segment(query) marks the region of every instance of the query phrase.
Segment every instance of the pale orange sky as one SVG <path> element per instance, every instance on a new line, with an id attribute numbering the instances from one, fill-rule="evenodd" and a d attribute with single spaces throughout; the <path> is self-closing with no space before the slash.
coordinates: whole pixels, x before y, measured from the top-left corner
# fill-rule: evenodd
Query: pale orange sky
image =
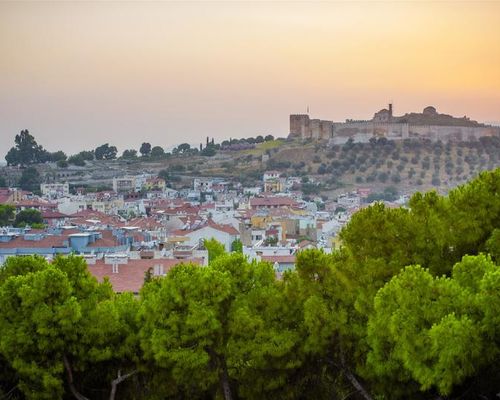
<path id="1" fill-rule="evenodd" d="M 347 118 L 367 119 L 392 100 L 397 115 L 434 105 L 439 111 L 459 116 L 467 115 L 480 121 L 500 121 L 500 2 L 207 2 L 0 2 L 0 159 L 13 144 L 13 136 L 25 127 L 49 150 L 62 149 L 70 153 L 108 142 L 122 150 L 129 147 L 137 148 L 144 140 L 165 147 L 181 142 L 200 143 L 208 135 L 219 140 L 231 137 L 246 137 L 261 134 L 288 135 L 288 114 L 305 112 L 306 106 L 310 106 L 311 116 L 342 121 Z"/>

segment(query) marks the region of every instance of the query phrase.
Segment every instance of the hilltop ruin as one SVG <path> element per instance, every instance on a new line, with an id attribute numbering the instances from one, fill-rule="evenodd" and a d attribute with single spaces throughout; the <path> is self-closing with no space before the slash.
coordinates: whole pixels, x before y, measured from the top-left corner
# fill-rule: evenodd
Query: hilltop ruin
<path id="1" fill-rule="evenodd" d="M 425 107 L 421 113 L 407 113 L 402 116 L 394 116 L 391 103 L 388 107 L 376 112 L 371 120 L 347 120 L 343 122 L 336 122 L 310 118 L 308 114 L 290 114 L 290 137 L 305 139 L 327 140 L 335 144 L 342 144 L 352 139 L 356 142 L 367 142 L 373 137 L 385 137 L 389 140 L 415 139 L 419 138 L 434 141 L 440 140 L 444 142 L 451 141 L 465 141 L 476 140 L 481 137 L 492 136 L 500 136 L 500 127 L 486 125 L 473 120 L 465 116 L 460 118 L 438 113 L 435 107 L 431 106 Z"/>

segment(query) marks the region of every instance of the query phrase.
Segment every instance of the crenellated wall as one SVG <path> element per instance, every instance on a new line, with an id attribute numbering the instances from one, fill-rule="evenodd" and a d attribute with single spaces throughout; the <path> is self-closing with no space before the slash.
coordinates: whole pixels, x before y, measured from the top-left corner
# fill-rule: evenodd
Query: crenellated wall
<path id="1" fill-rule="evenodd" d="M 308 115 L 304 114 L 300 115 L 290 115 L 290 136 L 303 139 L 328 140 L 335 144 L 343 144 L 352 138 L 356 142 L 368 142 L 373 137 L 384 137 L 390 140 L 401 140 L 410 138 L 428 139 L 432 141 L 467 141 L 476 140 L 481 137 L 494 136 L 500 136 L 500 127 L 486 126 L 479 126 L 475 127 L 465 126 L 421 125 L 412 125 L 407 123 L 395 122 L 356 121 L 343 123 L 335 123 L 330 121 L 315 119 L 310 119 Z"/>

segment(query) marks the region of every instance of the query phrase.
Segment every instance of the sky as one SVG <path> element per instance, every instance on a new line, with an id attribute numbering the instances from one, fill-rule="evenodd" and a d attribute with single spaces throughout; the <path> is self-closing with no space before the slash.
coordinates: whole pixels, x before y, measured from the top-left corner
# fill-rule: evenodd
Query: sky
<path id="1" fill-rule="evenodd" d="M 149 2 L 145 1 L 15 2 L 1 1 L 0 9 L 0 159 L 13 144 L 14 135 L 27 128 L 46 149 L 53 151 L 61 149 L 70 154 L 108 142 L 119 149 L 138 148 L 143 141 L 167 148 L 183 142 L 200 143 L 208 136 L 220 140 L 269 134 L 282 138 L 288 134 L 289 114 L 302 113 L 309 107 L 311 117 L 340 121 L 350 118 L 367 119 L 390 102 L 394 103 L 394 114 L 399 115 L 433 105 L 441 112 L 482 121 L 500 121 L 500 1 L 484 2 L 367 1 L 363 2 L 254 2 Z"/>

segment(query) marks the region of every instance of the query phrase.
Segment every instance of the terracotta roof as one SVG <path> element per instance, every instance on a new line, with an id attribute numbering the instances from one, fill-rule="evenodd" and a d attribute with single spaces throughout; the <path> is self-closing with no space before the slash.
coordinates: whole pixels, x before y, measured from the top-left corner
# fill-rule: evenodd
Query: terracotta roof
<path id="1" fill-rule="evenodd" d="M 292 199 L 288 197 L 281 197 L 275 196 L 273 197 L 255 197 L 250 200 L 250 207 L 267 207 L 288 206 L 293 206 L 297 203 Z"/>
<path id="2" fill-rule="evenodd" d="M 138 293 L 144 284 L 145 273 L 156 265 L 162 265 L 165 273 L 169 271 L 176 265 L 189 262 L 202 265 L 202 259 L 188 259 L 184 260 L 170 259 L 147 259 L 133 260 L 129 259 L 127 264 L 122 264 L 118 265 L 118 273 L 112 273 L 112 264 L 105 264 L 104 260 L 97 260 L 95 264 L 89 264 L 88 268 L 92 275 L 102 282 L 104 277 L 108 277 L 112 285 L 115 292 L 129 292 Z"/>
<path id="3" fill-rule="evenodd" d="M 182 229 L 174 230 L 170 232 L 172 235 L 183 236 L 196 231 L 209 227 L 231 235 L 239 235 L 239 231 L 237 229 L 230 225 L 216 224 L 211 218 L 204 223 L 200 223 L 196 228 L 192 229 Z"/>
<path id="4" fill-rule="evenodd" d="M 306 246 L 313 245 L 314 247 L 314 243 L 312 241 L 306 240 L 302 240 L 299 244 L 298 242 L 298 247 L 301 248 L 308 247 Z"/>
<path id="5" fill-rule="evenodd" d="M 23 201 L 14 202 L 13 204 L 18 207 L 28 207 L 26 208 L 32 207 L 30 208 L 36 207 L 48 209 L 46 208 L 53 208 L 51 209 L 57 208 L 57 204 L 53 203 L 43 202 L 36 200 L 21 200 Z"/>
<path id="6" fill-rule="evenodd" d="M 239 231 L 237 229 L 230 225 L 223 224 L 219 224 L 215 223 L 212 219 L 208 219 L 208 226 L 209 226 L 220 231 L 222 231 L 231 235 L 239 235 Z"/>
<path id="7" fill-rule="evenodd" d="M 41 213 L 42 214 L 42 218 L 47 219 L 56 219 L 69 218 L 69 216 L 65 214 L 55 211 L 50 210 L 46 210 Z"/>
<path id="8" fill-rule="evenodd" d="M 61 247 L 65 247 L 64 242 L 68 238 L 65 236 L 53 235 L 49 235 L 39 240 L 25 240 L 23 236 L 16 237 L 8 242 L 0 242 L 0 248 L 3 249 L 26 248 L 44 248 Z"/>
<path id="9" fill-rule="evenodd" d="M 62 231 L 64 236 L 68 236 L 72 234 L 79 233 L 81 233 L 81 230 L 76 228 L 72 228 L 68 229 L 65 229 Z"/>
<path id="10" fill-rule="evenodd" d="M 80 217 L 84 218 L 95 217 L 97 218 L 102 217 L 107 217 L 107 215 L 106 214 L 99 211 L 87 209 L 83 210 L 81 210 L 71 215 L 74 217 Z"/>
<path id="11" fill-rule="evenodd" d="M 89 244 L 88 247 L 94 248 L 103 247 L 115 247 L 120 245 L 118 242 L 115 238 L 101 238 L 99 239 L 98 239 L 94 242 Z"/>
<path id="12" fill-rule="evenodd" d="M 0 204 L 4 204 L 5 203 L 10 199 L 11 195 L 9 194 L 0 193 Z"/>
<path id="13" fill-rule="evenodd" d="M 270 262 L 274 264 L 275 262 L 282 263 L 295 263 L 296 259 L 296 255 L 278 255 L 274 256 L 262 256 L 260 260 Z"/>
<path id="14" fill-rule="evenodd" d="M 70 215 L 73 219 L 72 223 L 78 225 L 89 225 L 88 220 L 98 220 L 101 224 L 106 225 L 117 227 L 122 227 L 124 224 L 120 221 L 119 217 L 113 215 L 109 215 L 95 210 L 90 210 L 86 209 Z"/>
<path id="15" fill-rule="evenodd" d="M 100 233 L 102 237 L 98 239 L 94 242 L 88 245 L 88 247 L 113 247 L 121 245 L 117 242 L 117 237 L 113 236 L 113 232 L 110 230 L 99 230 L 101 231 L 97 231 Z"/>
<path id="16" fill-rule="evenodd" d="M 148 217 L 139 217 L 131 220 L 127 222 L 125 226 L 128 227 L 137 227 L 144 230 L 156 230 L 162 227 L 162 224 L 155 219 L 156 218 Z"/>

